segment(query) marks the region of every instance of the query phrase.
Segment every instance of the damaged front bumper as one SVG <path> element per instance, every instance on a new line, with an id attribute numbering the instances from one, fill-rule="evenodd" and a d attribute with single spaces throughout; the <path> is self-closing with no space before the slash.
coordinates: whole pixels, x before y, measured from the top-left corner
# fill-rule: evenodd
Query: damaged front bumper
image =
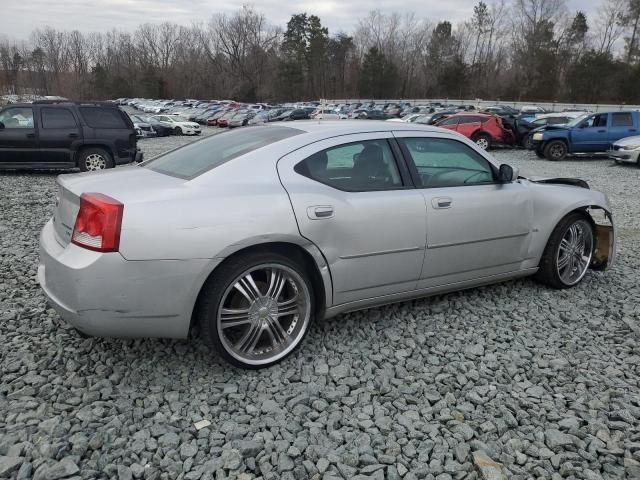
<path id="1" fill-rule="evenodd" d="M 592 207 L 586 210 L 593 221 L 595 229 L 595 247 L 591 265 L 591 269 L 599 271 L 607 270 L 612 267 L 615 261 L 616 251 L 616 238 L 614 221 L 611 213 L 603 208 L 599 207 Z"/>

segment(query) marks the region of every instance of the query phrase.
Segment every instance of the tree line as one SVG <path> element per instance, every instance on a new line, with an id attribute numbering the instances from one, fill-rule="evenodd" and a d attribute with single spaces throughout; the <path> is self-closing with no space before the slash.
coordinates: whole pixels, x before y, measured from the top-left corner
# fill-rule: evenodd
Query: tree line
<path id="1" fill-rule="evenodd" d="M 59 95 L 77 100 L 128 97 L 230 99 L 245 101 L 292 101 L 325 98 L 475 98 L 532 101 L 611 102 L 640 103 L 640 0 L 604 0 L 591 18 L 581 11 L 570 12 L 565 0 L 496 0 L 492 3 L 478 2 L 467 20 L 456 24 L 420 18 L 414 14 L 384 13 L 375 10 L 357 21 L 352 32 L 330 33 L 318 16 L 302 13 L 293 15 L 284 28 L 271 24 L 259 10 L 246 6 L 229 15 L 213 15 L 209 22 L 183 26 L 168 22 L 141 25 L 133 32 L 82 33 L 76 30 L 62 31 L 47 27 L 34 30 L 27 42 L 0 38 L 0 93 Z"/>

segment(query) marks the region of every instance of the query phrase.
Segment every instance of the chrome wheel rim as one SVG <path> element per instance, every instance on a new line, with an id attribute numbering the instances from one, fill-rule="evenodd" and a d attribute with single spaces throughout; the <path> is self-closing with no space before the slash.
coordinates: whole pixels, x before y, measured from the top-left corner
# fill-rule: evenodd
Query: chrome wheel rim
<path id="1" fill-rule="evenodd" d="M 591 262 L 593 251 L 593 235 L 591 227 L 587 221 L 583 220 L 579 220 L 569 226 L 562 238 L 558 251 L 556 260 L 557 272 L 560 278 L 565 285 L 573 285 L 579 282 L 585 275 Z"/>
<path id="2" fill-rule="evenodd" d="M 489 142 L 486 138 L 482 137 L 476 140 L 476 143 L 481 149 L 486 150 L 487 150 L 489 146 Z"/>
<path id="3" fill-rule="evenodd" d="M 555 159 L 560 158 L 564 155 L 564 148 L 563 146 L 559 144 L 555 144 L 550 147 L 550 153 L 551 157 Z"/>
<path id="4" fill-rule="evenodd" d="M 92 171 L 101 170 L 106 168 L 106 160 L 102 155 L 94 153 L 87 156 L 85 160 L 85 166 L 88 171 Z"/>
<path id="5" fill-rule="evenodd" d="M 229 354 L 241 362 L 251 365 L 259 365 L 271 363 L 285 356 L 297 346 L 307 329 L 310 320 L 311 306 L 309 289 L 300 275 L 289 267 L 277 264 L 265 264 L 250 268 L 232 281 L 224 293 L 218 309 L 217 318 L 217 329 L 222 345 Z"/>

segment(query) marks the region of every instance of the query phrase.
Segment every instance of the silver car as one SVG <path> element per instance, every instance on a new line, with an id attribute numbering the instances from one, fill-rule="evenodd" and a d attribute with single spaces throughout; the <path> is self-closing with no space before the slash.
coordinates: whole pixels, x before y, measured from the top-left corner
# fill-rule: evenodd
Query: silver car
<path id="1" fill-rule="evenodd" d="M 608 198 L 577 179 L 522 179 L 509 165 L 501 165 L 472 142 L 452 131 L 406 123 L 345 121 L 328 122 L 308 121 L 249 127 L 206 138 L 141 164 L 101 173 L 61 175 L 54 216 L 42 229 L 38 280 L 53 305 L 76 329 L 93 336 L 185 338 L 196 321 L 205 340 L 227 361 L 242 368 L 266 367 L 286 357 L 300 344 L 313 320 L 359 309 L 531 275 L 554 288 L 569 288 L 580 282 L 589 268 L 601 270 L 613 264 L 615 248 L 614 228 Z"/>
<path id="2" fill-rule="evenodd" d="M 609 157 L 619 163 L 631 163 L 640 166 L 640 136 L 633 136 L 624 138 L 613 143 L 611 148 L 608 153 Z"/>

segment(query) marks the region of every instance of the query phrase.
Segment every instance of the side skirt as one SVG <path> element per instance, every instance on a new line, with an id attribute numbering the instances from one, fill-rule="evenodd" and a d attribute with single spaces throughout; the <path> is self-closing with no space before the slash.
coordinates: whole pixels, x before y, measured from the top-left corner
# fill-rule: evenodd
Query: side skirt
<path id="1" fill-rule="evenodd" d="M 532 275 L 538 271 L 538 267 L 535 267 L 515 272 L 511 272 L 479 278 L 477 279 L 441 285 L 436 287 L 432 287 L 404 292 L 361 300 L 333 306 L 327 309 L 323 318 L 327 319 L 340 314 L 409 300 L 457 291 L 524 277 Z"/>

